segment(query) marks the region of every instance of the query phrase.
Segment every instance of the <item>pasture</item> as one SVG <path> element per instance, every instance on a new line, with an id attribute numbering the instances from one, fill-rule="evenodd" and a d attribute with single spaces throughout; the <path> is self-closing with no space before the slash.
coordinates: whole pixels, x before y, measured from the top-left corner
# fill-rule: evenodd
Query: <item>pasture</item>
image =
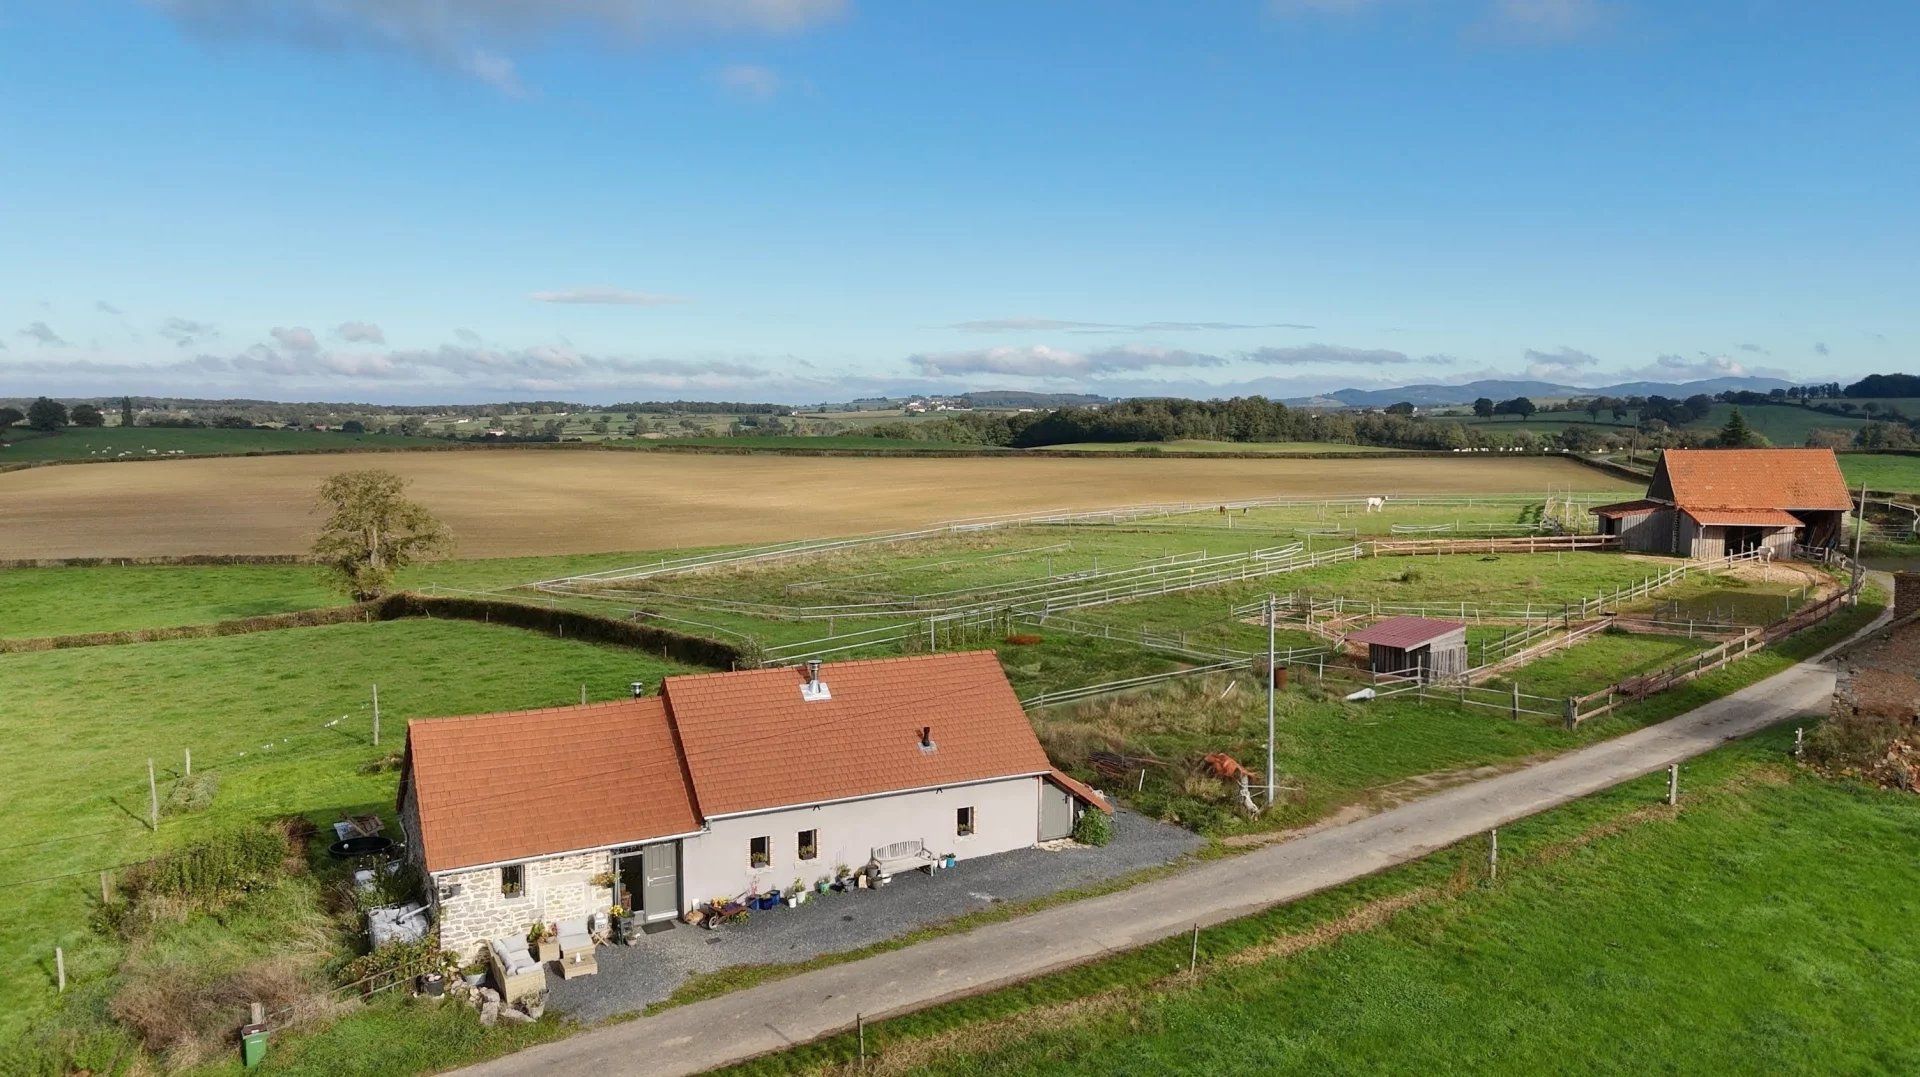
<path id="1" fill-rule="evenodd" d="M 1908 455 L 1865 453 L 1846 453 L 1839 456 L 1842 471 L 1849 483 L 1856 488 L 1863 482 L 1872 490 L 1920 494 L 1920 455 Z"/>
<path id="2" fill-rule="evenodd" d="M 1330 442 L 1243 442 L 1185 439 L 1153 442 L 1086 442 L 1045 446 L 1046 451 L 1166 453 L 1267 453 L 1285 455 L 1363 454 L 1399 453 L 1405 450 L 1387 447 L 1367 446 Z"/>
<path id="3" fill-rule="evenodd" d="M 1468 494 L 1573 488 L 1629 495 L 1634 488 L 1570 461 L 1553 458 L 1323 460 L 1094 457 L 1085 459 L 1007 457 L 937 458 L 810 458 L 502 448 L 489 451 L 390 454 L 370 463 L 319 455 L 174 461 L 141 465 L 35 469 L 0 476 L 0 548 L 18 558 L 129 557 L 219 553 L 299 553 L 307 547 L 317 524 L 312 495 L 322 478 L 351 466 L 380 466 L 413 480 L 412 494 L 448 522 L 465 558 L 666 549 L 854 534 L 985 515 L 1168 501 L 1359 493 Z"/>
<path id="4" fill-rule="evenodd" d="M 1720 748 L 1688 765 L 1680 808 L 1660 806 L 1661 778 L 1649 777 L 1501 829 L 1499 880 L 1485 879 L 1486 843 L 1476 840 L 1290 906 L 1201 931 L 1196 975 L 1187 974 L 1187 937 L 865 1029 L 870 1072 L 955 1074 L 1149 1073 L 1179 1070 L 1366 1073 L 1563 1071 L 1571 1058 L 1590 1071 L 1698 1071 L 1755 1072 L 1911 1072 L 1920 1066 L 1910 1013 L 1920 1002 L 1920 939 L 1905 921 L 1920 851 L 1920 806 L 1911 795 L 1824 781 L 1788 763 L 1790 728 Z M 846 1036 L 739 1066 L 733 1073 L 837 1073 L 854 1049 Z"/>
<path id="5" fill-rule="evenodd" d="M 8 430 L 5 445 L 0 447 L 0 464 L 74 460 L 123 461 L 173 455 L 195 456 L 303 452 L 345 452 L 440 445 L 431 439 L 377 433 L 349 434 L 336 431 L 141 427 L 130 429 L 115 426 L 96 428 L 71 427 L 53 435 L 21 430 Z"/>
<path id="6" fill-rule="evenodd" d="M 402 746 L 408 718 L 577 703 L 583 683 L 591 700 L 623 697 L 630 682 L 691 670 L 633 650 L 563 641 L 517 630 L 463 622 L 411 621 L 282 630 L 251 635 L 0 656 L 10 750 L 0 764 L 10 823 L 0 857 L 0 888 L 10 910 L 0 928 L 0 1043 L 13 1039 L 52 1005 L 51 946 L 65 946 L 69 977 L 79 985 L 55 1022 L 88 1025 L 87 998 L 95 1006 L 127 952 L 87 926 L 101 869 L 150 857 L 240 822 L 294 813 L 325 824 L 347 812 L 391 813 L 398 770 L 390 763 Z M 146 761 L 156 760 L 161 796 L 168 796 L 183 769 L 185 750 L 192 750 L 194 774 L 218 781 L 210 805 L 187 814 L 163 816 L 158 833 L 147 830 Z M 380 685 L 383 733 L 380 747 L 372 744 L 370 685 Z M 256 958 L 284 940 L 254 939 Z"/>

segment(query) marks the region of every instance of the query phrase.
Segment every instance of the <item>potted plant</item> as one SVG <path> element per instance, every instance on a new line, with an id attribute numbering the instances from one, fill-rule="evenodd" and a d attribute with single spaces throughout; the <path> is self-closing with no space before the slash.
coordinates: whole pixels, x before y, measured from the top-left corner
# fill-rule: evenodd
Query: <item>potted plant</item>
<path id="1" fill-rule="evenodd" d="M 460 973 L 464 982 L 471 988 L 477 988 L 483 985 L 487 978 L 488 972 L 486 964 L 480 960 L 476 960 L 460 967 Z"/>
<path id="2" fill-rule="evenodd" d="M 529 934 L 529 942 L 535 951 L 537 960 L 544 964 L 560 960 L 560 955 L 557 943 L 557 930 L 555 925 L 550 922 L 534 925 Z"/>
<path id="3" fill-rule="evenodd" d="M 785 893 L 785 900 L 789 908 L 793 908 L 803 904 L 808 894 L 808 889 L 800 878 L 796 877 L 792 882 Z"/>
<path id="4" fill-rule="evenodd" d="M 632 915 L 631 911 L 620 905 L 615 905 L 609 908 L 609 918 L 612 928 L 614 941 L 630 945 L 640 933 L 640 919 Z"/>
<path id="5" fill-rule="evenodd" d="M 764 868 L 769 865 L 769 856 L 764 853 L 754 853 L 750 855 L 750 866 L 755 869 Z"/>
<path id="6" fill-rule="evenodd" d="M 947 869 L 953 868 L 957 861 L 956 853 L 948 852 L 941 857 L 941 867 Z"/>
<path id="7" fill-rule="evenodd" d="M 592 886 L 599 888 L 608 889 L 612 888 L 614 881 L 614 874 L 610 871 L 603 871 L 593 876 L 590 881 Z"/>
<path id="8" fill-rule="evenodd" d="M 830 876 L 823 875 L 815 882 L 815 891 L 819 894 L 823 895 L 828 893 L 832 880 Z"/>

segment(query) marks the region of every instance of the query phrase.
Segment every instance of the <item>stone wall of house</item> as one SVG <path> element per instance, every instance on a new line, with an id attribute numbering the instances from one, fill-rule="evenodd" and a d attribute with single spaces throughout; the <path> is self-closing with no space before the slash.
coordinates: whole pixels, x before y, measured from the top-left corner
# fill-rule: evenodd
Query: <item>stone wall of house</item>
<path id="1" fill-rule="evenodd" d="M 439 873 L 433 880 L 442 946 L 467 958 L 482 952 L 485 940 L 501 937 L 524 937 L 532 925 L 587 915 L 605 916 L 612 903 L 612 888 L 593 885 L 594 876 L 612 872 L 612 854 L 602 851 L 523 862 L 525 887 L 518 896 L 501 893 L 501 867 Z"/>
<path id="2" fill-rule="evenodd" d="M 1895 572 L 1894 579 L 1893 616 L 1897 620 L 1920 612 L 1920 572 Z"/>

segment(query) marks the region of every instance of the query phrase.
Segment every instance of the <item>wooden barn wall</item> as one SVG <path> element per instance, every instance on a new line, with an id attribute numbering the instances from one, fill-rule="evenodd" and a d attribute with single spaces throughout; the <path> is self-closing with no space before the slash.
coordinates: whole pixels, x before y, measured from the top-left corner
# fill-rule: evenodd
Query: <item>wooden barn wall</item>
<path id="1" fill-rule="evenodd" d="M 1618 532 L 1623 548 L 1637 552 L 1660 553 L 1672 553 L 1673 510 L 1662 509 L 1646 514 L 1621 518 L 1618 522 Z"/>

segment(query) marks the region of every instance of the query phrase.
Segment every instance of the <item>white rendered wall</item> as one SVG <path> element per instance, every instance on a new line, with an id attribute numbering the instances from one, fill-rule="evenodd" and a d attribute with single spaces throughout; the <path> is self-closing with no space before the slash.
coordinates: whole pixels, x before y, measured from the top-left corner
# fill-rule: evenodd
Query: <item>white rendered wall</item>
<path id="1" fill-rule="evenodd" d="M 685 909 L 716 898 L 788 888 L 797 876 L 810 886 L 821 876 L 832 876 L 840 864 L 856 871 L 870 860 L 872 848 L 912 839 L 924 840 L 928 852 L 939 855 L 951 852 L 960 860 L 1034 846 L 1038 834 L 1041 778 L 1031 777 L 915 792 L 711 821 L 708 832 L 683 841 L 682 904 Z M 819 831 L 817 858 L 802 862 L 797 857 L 797 833 L 810 829 Z M 756 870 L 749 865 L 751 838 L 769 836 L 770 864 Z M 975 834 L 963 838 L 955 835 L 956 809 L 965 806 L 975 808 Z"/>

